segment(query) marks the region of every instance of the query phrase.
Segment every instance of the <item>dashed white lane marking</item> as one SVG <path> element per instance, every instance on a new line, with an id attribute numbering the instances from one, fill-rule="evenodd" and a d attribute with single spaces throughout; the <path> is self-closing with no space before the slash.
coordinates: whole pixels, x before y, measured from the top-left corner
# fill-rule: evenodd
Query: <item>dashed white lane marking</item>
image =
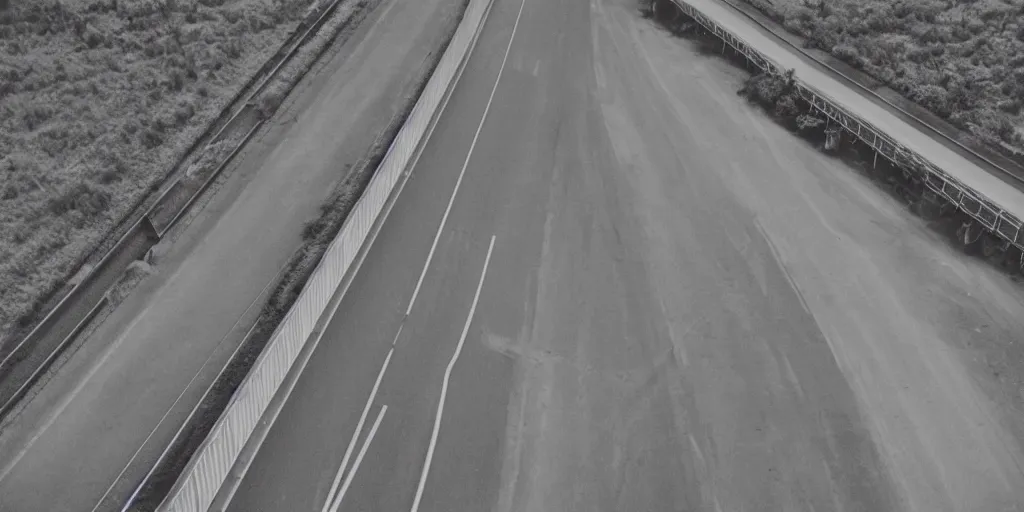
<path id="1" fill-rule="evenodd" d="M 347 475 L 336 500 L 330 508 L 330 512 L 337 512 L 338 509 L 369 447 L 385 414 L 388 406 L 384 404 L 377 417 L 354 462 L 352 470 Z"/>
<path id="2" fill-rule="evenodd" d="M 477 307 L 478 302 L 495 242 L 496 237 L 492 236 L 481 274 L 471 307 L 459 341 L 455 351 L 446 368 L 430 441 L 414 501 L 410 512 L 417 512 L 422 496 L 430 469 L 442 418 L 447 392 L 452 371 L 460 355 Z"/>
<path id="3" fill-rule="evenodd" d="M 486 120 L 502 75 L 507 63 L 509 55 L 517 30 L 525 4 L 526 0 L 522 0 L 520 8 L 498 73 L 491 91 L 482 117 L 474 135 L 467 155 L 439 226 L 434 238 L 426 261 L 407 308 L 406 315 L 410 313 L 419 292 L 426 273 L 436 249 L 442 231 L 444 227 L 473 153 L 484 124 Z"/>
<path id="4" fill-rule="evenodd" d="M 440 236 L 444 228 L 474 151 L 484 124 L 486 120 L 509 56 L 526 1 L 522 0 L 504 56 L 481 119 L 476 130 L 463 165 L 432 243 L 431 248 L 409 302 L 405 315 L 408 316 L 411 312 L 438 244 Z M 322 512 L 333 512 L 337 509 L 369 443 L 364 443 L 363 448 L 357 457 L 353 470 L 349 472 L 340 491 L 337 490 L 338 484 L 345 473 L 351 453 L 360 434 L 367 415 L 394 350 L 391 348 L 380 371 L 371 394 L 366 403 L 362 414 L 325 502 Z M 456 352 L 447 370 L 442 390 L 441 405 L 439 409 L 425 467 L 413 507 L 414 511 L 418 508 L 436 441 L 441 411 L 451 369 L 461 350 L 479 295 L 483 280 L 482 275 L 466 326 Z M 485 275 L 495 238 L 492 237 L 484 268 Z M 374 435 L 377 424 L 375 423 L 370 435 Z M 383 413 L 383 409 L 377 421 L 379 423 Z M 400 334 L 402 326 L 398 329 Z"/>
<path id="5" fill-rule="evenodd" d="M 498 73 L 488 99 L 484 112 L 476 130 L 463 165 L 432 243 L 431 248 L 409 302 L 405 314 L 406 318 L 410 313 L 413 307 L 438 244 L 440 236 L 444 228 L 474 151 L 484 124 L 486 120 L 502 75 L 506 66 L 511 47 L 514 40 L 526 0 L 522 0 L 520 8 Z M 338 486 L 344 474 L 356 442 L 360 434 L 367 415 L 394 350 L 393 347 L 388 354 L 378 376 L 372 392 L 365 405 L 360 420 L 348 446 L 342 462 L 321 512 L 329 512 L 336 509 L 350 479 L 346 477 L 346 484 L 342 486 L 342 491 L 338 493 Z M 422 489 L 418 493 L 414 511 L 418 504 Z M 492 235 L 491 248 L 493 248 L 494 237 Z M 491 254 L 489 248 L 488 261 Z M 398 329 L 400 334 L 402 326 Z M 396 345 L 393 340 L 392 346 Z M 397 334 L 395 340 L 399 339 Z M 357 465 L 359 459 L 357 455 Z"/>
<path id="6" fill-rule="evenodd" d="M 359 420 L 342 460 L 341 465 L 333 482 L 326 500 L 321 512 L 327 512 L 334 500 L 337 491 L 357 441 L 360 435 L 369 411 L 372 405 L 392 356 L 394 352 L 394 341 L 392 347 L 389 351 L 380 370 L 370 394 L 365 404 Z M 395 338 L 397 341 L 405 324 L 401 324 Z"/>

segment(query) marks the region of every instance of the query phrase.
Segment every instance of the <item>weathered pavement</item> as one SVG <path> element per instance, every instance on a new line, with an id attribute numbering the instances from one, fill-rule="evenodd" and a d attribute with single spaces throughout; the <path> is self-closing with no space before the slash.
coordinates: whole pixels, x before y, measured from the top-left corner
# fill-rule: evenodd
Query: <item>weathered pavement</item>
<path id="1" fill-rule="evenodd" d="M 234 512 L 328 509 L 332 486 L 338 510 L 657 511 L 678 510 L 911 510 L 915 511 L 1022 510 L 1021 398 L 1005 380 L 1019 377 L 1019 363 L 1005 364 L 993 375 L 992 361 L 1011 354 L 1024 326 L 1024 293 L 998 273 L 955 252 L 856 172 L 793 137 L 736 96 L 743 75 L 639 18 L 630 0 L 498 0 L 445 113 L 348 293 L 229 507 Z"/>
<path id="2" fill-rule="evenodd" d="M 177 429 L 247 328 L 234 325 L 298 247 L 303 223 L 314 217 L 334 182 L 344 177 L 347 164 L 356 164 L 400 107 L 399 96 L 411 88 L 430 53 L 438 50 L 445 27 L 458 8 L 459 0 L 382 1 L 315 75 L 307 77 L 271 127 L 248 146 L 230 179 L 158 264 L 159 274 L 143 282 L 117 311 L 108 318 L 0 436 L 0 510 L 7 512 L 89 511 L 152 431 L 134 470 L 140 479 Z M 159 421 L 182 391 L 186 392 L 163 424 Z M 193 383 L 189 382 L 210 356 L 210 365 Z"/>

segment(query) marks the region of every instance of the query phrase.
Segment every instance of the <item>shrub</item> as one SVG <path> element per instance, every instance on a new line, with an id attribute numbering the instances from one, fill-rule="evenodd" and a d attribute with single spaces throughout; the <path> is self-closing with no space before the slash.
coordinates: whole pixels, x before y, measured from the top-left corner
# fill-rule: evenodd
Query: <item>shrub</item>
<path id="1" fill-rule="evenodd" d="M 22 121 L 27 129 L 31 131 L 35 130 L 52 118 L 55 112 L 53 108 L 49 105 L 41 103 L 32 103 L 26 107 L 22 115 Z"/>
<path id="2" fill-rule="evenodd" d="M 800 114 L 796 119 L 797 128 L 802 131 L 808 131 L 817 128 L 826 122 L 822 119 L 810 114 Z"/>
<path id="3" fill-rule="evenodd" d="M 790 72 L 782 76 L 763 73 L 751 77 L 743 91 L 750 97 L 760 103 L 766 105 L 773 105 L 792 87 L 792 70 Z"/>
<path id="4" fill-rule="evenodd" d="M 169 81 L 168 86 L 174 91 L 181 91 L 184 86 L 186 78 L 184 73 L 180 70 L 175 69 L 175 70 L 170 71 L 169 77 Z"/>
<path id="5" fill-rule="evenodd" d="M 920 84 L 911 88 L 906 96 L 911 100 L 936 113 L 946 118 L 951 112 L 949 107 L 948 94 L 946 90 L 936 85 L 924 84 Z"/>
<path id="6" fill-rule="evenodd" d="M 936 114 L 983 138 L 1001 137 L 1007 142 L 1020 140 L 1019 131 L 1007 129 L 1013 124 L 1024 127 L 1020 104 L 1024 99 L 1024 85 L 1017 87 L 1017 73 L 1024 73 L 1024 5 L 1020 0 L 984 2 L 941 0 L 831 0 L 817 1 L 786 0 L 770 2 L 746 0 L 775 19 L 779 19 L 786 28 L 805 37 L 807 45 L 827 51 L 839 59 L 870 74 Z M 782 93 L 767 82 L 750 84 L 750 93 L 770 100 L 771 109 Z"/>
<path id="7" fill-rule="evenodd" d="M 68 188 L 58 195 L 49 200 L 48 209 L 55 215 L 59 216 L 73 210 L 78 211 L 87 216 L 93 216 L 110 206 L 111 198 L 107 191 L 84 182 L 80 182 Z"/>
<path id="8" fill-rule="evenodd" d="M 2 191 L 0 191 L 0 200 L 9 200 L 17 198 L 21 192 L 16 185 L 12 182 L 8 181 L 5 185 Z"/>
<path id="9" fill-rule="evenodd" d="M 1016 116 L 1020 114 L 1024 103 L 1022 103 L 1022 99 L 1018 98 L 1017 99 L 1005 100 L 999 103 L 998 106 L 1002 111 L 1008 114 Z"/>
<path id="10" fill-rule="evenodd" d="M 857 67 L 860 67 L 861 63 L 861 56 L 857 48 L 851 44 L 846 42 L 835 45 L 831 49 L 831 53 L 841 60 Z"/>
<path id="11" fill-rule="evenodd" d="M 105 41 L 104 35 L 91 26 L 87 26 L 83 35 L 82 38 L 86 45 L 90 48 L 96 48 L 103 44 Z"/>
<path id="12" fill-rule="evenodd" d="M 915 63 L 920 64 L 924 63 L 931 59 L 932 55 L 931 50 L 925 47 L 918 47 L 920 48 L 915 48 L 907 52 L 906 56 L 910 61 Z"/>
<path id="13" fill-rule="evenodd" d="M 954 39 L 952 30 L 947 27 L 930 26 L 920 34 L 919 39 L 922 42 L 926 44 L 938 43 L 947 44 L 951 43 Z"/>
<path id="14" fill-rule="evenodd" d="M 174 115 L 174 126 L 181 126 L 188 122 L 195 114 L 195 109 L 191 104 L 185 103 L 181 103 L 175 108 Z"/>
<path id="15" fill-rule="evenodd" d="M 781 118 L 794 118 L 800 116 L 801 109 L 797 106 L 797 102 L 794 95 L 788 93 L 785 94 L 776 101 L 774 113 L 777 116 Z"/>
<path id="16" fill-rule="evenodd" d="M 142 133 L 140 140 L 141 144 L 147 149 L 153 149 L 159 146 L 163 143 L 163 136 L 158 131 L 151 128 L 147 128 Z"/>

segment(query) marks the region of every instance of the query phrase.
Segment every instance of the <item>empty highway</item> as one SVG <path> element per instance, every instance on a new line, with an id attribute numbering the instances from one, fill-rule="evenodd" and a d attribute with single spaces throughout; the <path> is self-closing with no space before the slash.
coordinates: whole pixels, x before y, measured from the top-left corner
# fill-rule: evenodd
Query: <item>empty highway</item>
<path id="1" fill-rule="evenodd" d="M 1024 329 L 1024 293 L 988 266 L 960 255 L 857 172 L 789 134 L 736 95 L 744 74 L 639 18 L 634 0 L 496 0 L 475 51 L 415 168 L 312 357 L 227 508 L 233 512 L 348 511 L 966 511 L 1024 510 L 1019 338 Z"/>

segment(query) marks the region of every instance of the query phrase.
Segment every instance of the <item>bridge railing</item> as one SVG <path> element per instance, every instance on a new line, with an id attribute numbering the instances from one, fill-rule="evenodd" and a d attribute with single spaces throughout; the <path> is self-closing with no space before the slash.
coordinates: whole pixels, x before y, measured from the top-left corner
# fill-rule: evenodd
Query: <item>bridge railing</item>
<path id="1" fill-rule="evenodd" d="M 926 187 L 1008 243 L 1024 250 L 1024 224 L 1021 219 L 971 188 L 921 155 L 907 148 L 824 93 L 794 77 L 794 85 L 798 94 L 816 110 L 845 129 L 850 134 L 899 167 L 915 173 L 921 178 Z M 685 0 L 671 0 L 682 12 L 744 57 L 761 71 L 773 75 L 782 75 L 787 71 L 772 59 L 759 51 L 742 38 L 728 30 Z"/>

